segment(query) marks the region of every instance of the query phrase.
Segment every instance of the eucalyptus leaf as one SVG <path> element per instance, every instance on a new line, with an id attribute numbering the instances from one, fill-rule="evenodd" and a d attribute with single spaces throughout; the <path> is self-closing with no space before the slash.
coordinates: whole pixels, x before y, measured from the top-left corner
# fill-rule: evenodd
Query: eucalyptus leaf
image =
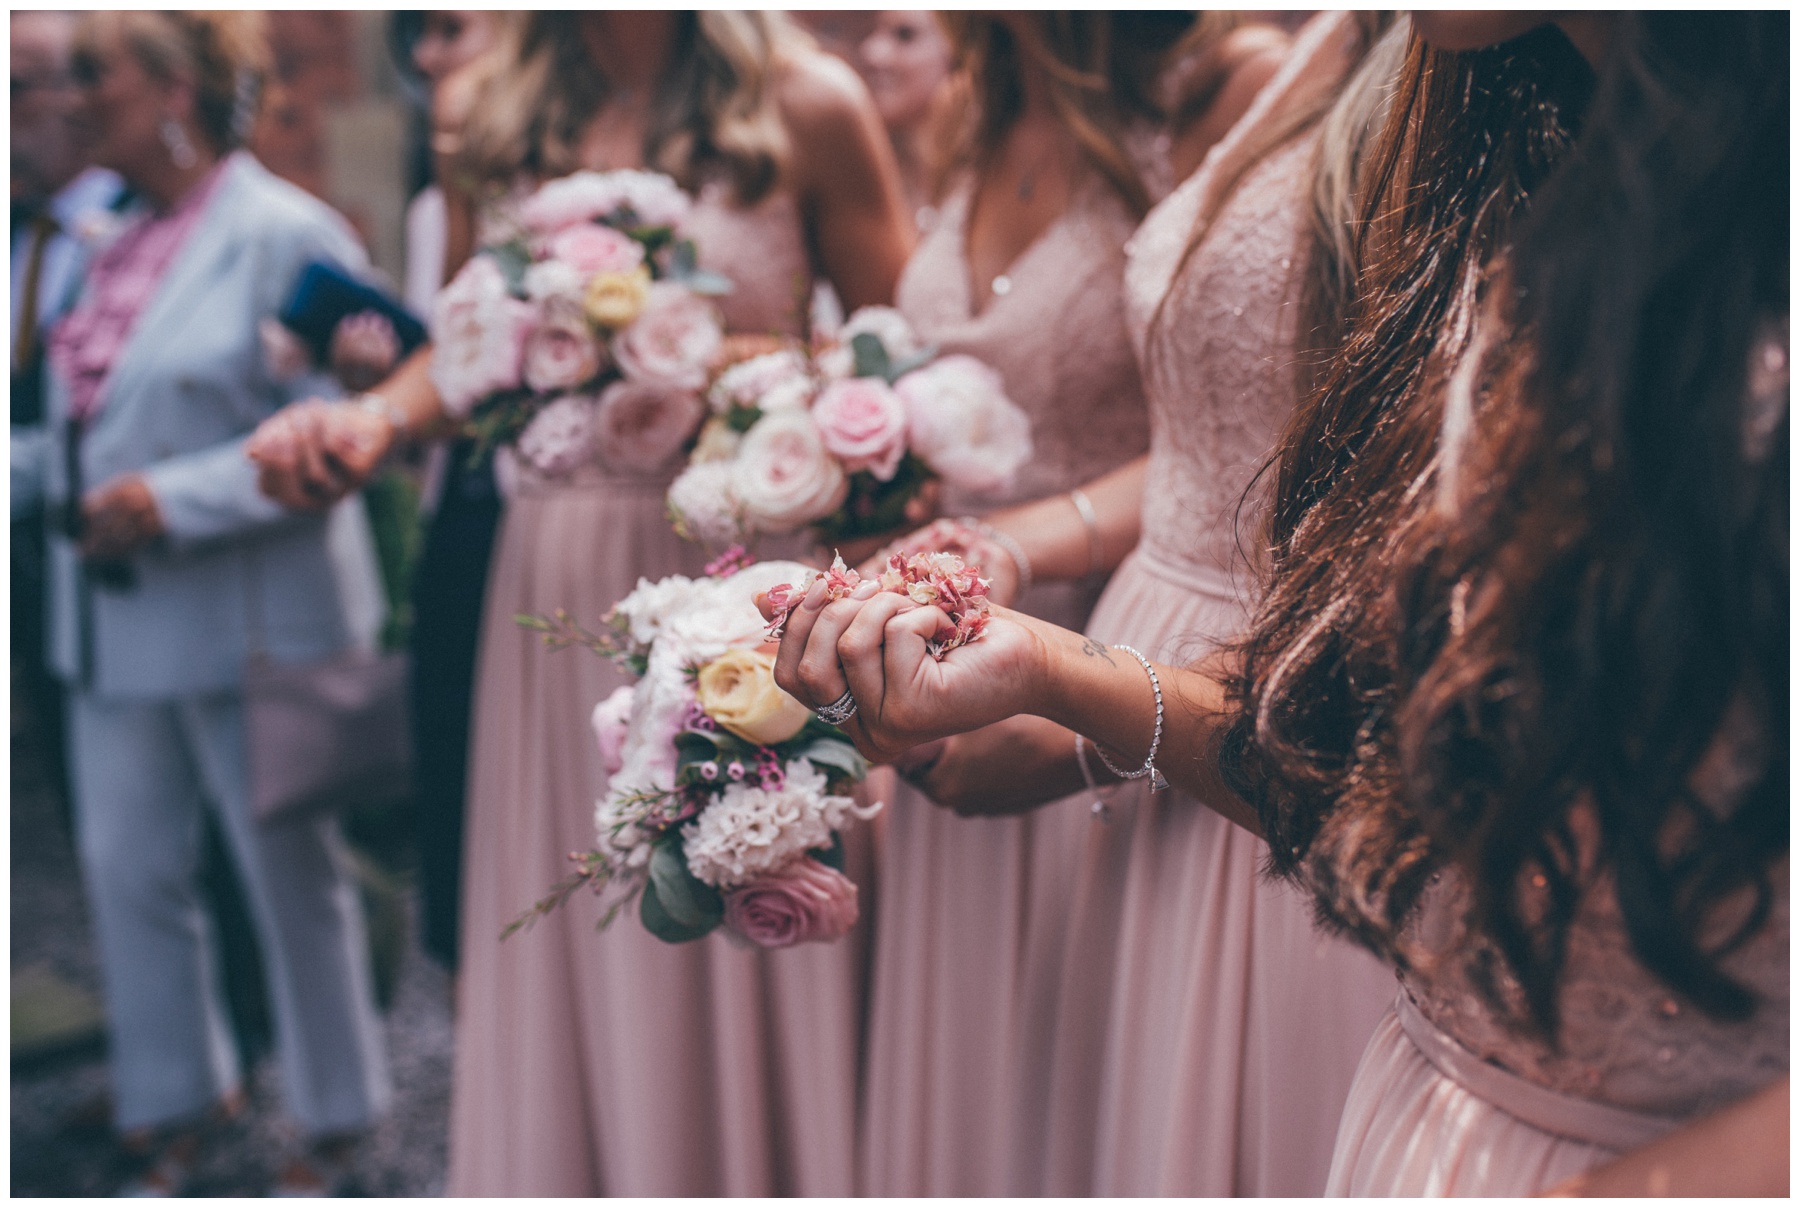
<path id="1" fill-rule="evenodd" d="M 850 339 L 853 356 L 853 375 L 859 377 L 887 377 L 890 365 L 890 356 L 885 346 L 877 336 L 868 332 L 859 332 Z"/>
<path id="2" fill-rule="evenodd" d="M 813 742 L 800 754 L 814 764 L 836 768 L 859 782 L 867 776 L 869 768 L 867 763 L 853 745 L 840 739 L 822 738 Z"/>
<path id="3" fill-rule="evenodd" d="M 670 270 L 673 277 L 683 279 L 698 271 L 697 250 L 693 240 L 677 240 L 672 247 L 670 257 Z"/>
<path id="4" fill-rule="evenodd" d="M 652 850 L 649 868 L 649 889 L 654 889 L 660 908 L 677 923 L 685 927 L 709 930 L 723 919 L 723 901 L 718 892 L 700 881 L 688 870 L 678 835 L 671 832 L 656 842 Z"/>
<path id="5" fill-rule="evenodd" d="M 506 243 L 491 246 L 484 251 L 494 259 L 502 271 L 509 292 L 517 296 L 524 296 L 523 278 L 532 261 L 530 250 L 520 240 Z"/>
<path id="6" fill-rule="evenodd" d="M 696 269 L 679 277 L 682 284 L 695 293 L 706 296 L 723 296 L 732 293 L 735 287 L 732 281 L 722 274 L 708 270 Z"/>
<path id="7" fill-rule="evenodd" d="M 709 933 L 717 925 L 717 921 L 700 926 L 691 926 L 678 922 L 667 911 L 661 902 L 654 881 L 643 886 L 640 902 L 640 918 L 647 931 L 657 938 L 668 943 L 682 943 L 698 939 Z"/>
<path id="8" fill-rule="evenodd" d="M 934 346 L 927 346 L 911 355 L 891 364 L 884 375 L 890 386 L 903 376 L 928 364 L 936 358 L 938 349 Z"/>

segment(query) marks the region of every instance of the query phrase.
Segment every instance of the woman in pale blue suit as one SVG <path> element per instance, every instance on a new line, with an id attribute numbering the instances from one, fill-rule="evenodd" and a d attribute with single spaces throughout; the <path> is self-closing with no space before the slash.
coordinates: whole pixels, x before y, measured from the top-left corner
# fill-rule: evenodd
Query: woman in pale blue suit
<path id="1" fill-rule="evenodd" d="M 253 645 L 278 661 L 315 661 L 372 636 L 377 587 L 367 525 L 354 498 L 328 514 L 292 515 L 263 496 L 240 446 L 261 419 L 320 381 L 280 382 L 262 354 L 258 324 L 275 315 L 306 263 L 320 259 L 358 269 L 363 253 L 342 219 L 235 148 L 249 120 L 261 42 L 250 14 L 89 13 L 78 41 L 77 68 L 101 163 L 123 174 L 144 201 L 136 219 L 96 258 L 79 304 L 52 338 L 45 428 L 12 437 L 13 506 L 42 499 L 53 520 L 49 597 L 51 664 L 69 686 L 72 757 L 80 854 L 105 977 L 117 1124 L 150 1158 L 132 1191 L 179 1194 L 198 1156 L 198 1123 L 237 1098 L 239 1081 L 197 880 L 203 802 L 217 809 L 259 933 L 276 1025 L 281 1095 L 314 1149 L 283 1173 L 283 1190 L 318 1192 L 390 1097 L 385 1052 L 365 957 L 359 903 L 334 824 L 328 818 L 258 826 L 248 809 L 240 669 Z"/>

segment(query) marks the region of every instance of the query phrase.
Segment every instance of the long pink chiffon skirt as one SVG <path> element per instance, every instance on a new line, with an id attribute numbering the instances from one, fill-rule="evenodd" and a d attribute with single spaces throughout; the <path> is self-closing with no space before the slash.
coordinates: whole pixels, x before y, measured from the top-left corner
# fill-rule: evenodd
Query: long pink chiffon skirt
<path id="1" fill-rule="evenodd" d="M 1318 1195 L 1324 1191 L 1337 1126 L 1359 1058 L 1394 993 L 1394 975 L 1372 955 L 1316 930 L 1301 893 L 1261 876 L 1265 845 L 1191 797 L 1170 789 L 1152 795 L 1140 780 L 1118 790 L 1107 820 L 1090 821 L 1074 894 L 1048 1089 L 1042 1193 L 1070 1195 Z M 1102 642 L 1132 644 L 1154 661 L 1190 662 L 1234 632 L 1244 614 L 1228 583 L 1159 562 L 1141 548 L 1116 573 L 1087 630 Z"/>
<path id="2" fill-rule="evenodd" d="M 705 555 L 673 535 L 663 515 L 663 481 L 602 480 L 524 492 L 508 506 L 489 589 L 475 713 L 467 829 L 448 1190 L 454 1196 L 851 1194 L 864 937 L 774 952 L 738 948 L 718 934 L 684 945 L 667 945 L 646 934 L 633 912 L 597 934 L 598 902 L 583 892 L 528 931 L 500 941 L 502 928 L 571 871 L 568 853 L 593 847 L 595 803 L 607 786 L 588 718 L 595 704 L 626 680 L 611 664 L 580 649 L 550 652 L 513 617 L 565 608 L 590 628 L 643 577 L 699 573 Z M 852 877 L 866 882 L 867 837 L 852 831 Z"/>
<path id="3" fill-rule="evenodd" d="M 1328 1194 L 1351 1196 L 1529 1196 L 1548 1189 L 1621 1153 L 1648 1143 L 1678 1123 L 1555 1092 L 1533 1085 L 1476 1057 L 1429 1023 L 1402 993 L 1376 1030 L 1356 1075 L 1338 1134 Z"/>
<path id="4" fill-rule="evenodd" d="M 876 918 L 859 1149 L 861 1194 L 884 1196 L 986 1196 L 1024 1194 L 1036 1186 L 1061 952 L 1072 902 L 1069 892 L 1085 826 L 1085 802 L 1066 801 L 1019 817 L 958 818 L 902 781 L 891 792 L 879 854 L 880 909 Z M 1092 584 L 1036 588 L 1017 603 L 1024 611 L 1079 629 L 1096 596 Z"/>

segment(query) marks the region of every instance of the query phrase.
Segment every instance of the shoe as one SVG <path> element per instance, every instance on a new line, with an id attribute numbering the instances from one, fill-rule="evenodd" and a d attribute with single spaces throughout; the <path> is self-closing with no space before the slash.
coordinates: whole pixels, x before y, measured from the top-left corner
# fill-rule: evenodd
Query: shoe
<path id="1" fill-rule="evenodd" d="M 354 1185 L 353 1169 L 361 1139 L 360 1135 L 345 1135 L 320 1140 L 309 1145 L 306 1152 L 290 1159 L 268 1194 L 270 1198 L 336 1198 L 349 1194 Z"/>

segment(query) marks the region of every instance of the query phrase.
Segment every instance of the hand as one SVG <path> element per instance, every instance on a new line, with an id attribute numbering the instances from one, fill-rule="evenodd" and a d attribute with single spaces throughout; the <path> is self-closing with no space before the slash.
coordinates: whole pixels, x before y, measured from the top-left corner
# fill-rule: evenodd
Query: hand
<path id="1" fill-rule="evenodd" d="M 897 553 L 904 557 L 931 552 L 948 552 L 956 554 L 968 564 L 978 567 L 982 576 L 989 581 L 989 603 L 1008 607 L 1017 599 L 1020 584 L 1019 567 L 1012 554 L 999 544 L 962 520 L 943 518 L 913 532 L 881 550 L 858 569 L 866 577 L 878 576 L 886 567 L 889 555 Z"/>
<path id="2" fill-rule="evenodd" d="M 310 400 L 284 408 L 259 426 L 247 445 L 247 453 L 259 466 L 259 485 L 265 494 L 285 506 L 301 511 L 326 508 L 366 482 L 393 444 L 396 434 L 391 423 L 373 412 L 347 404 Z"/>
<path id="3" fill-rule="evenodd" d="M 825 585 L 818 581 L 789 618 L 776 663 L 776 681 L 785 690 L 814 709 L 833 703 L 848 689 L 857 701 L 858 711 L 843 727 L 864 755 L 877 762 L 891 762 L 924 742 L 977 728 L 1028 709 L 1036 702 L 1049 655 L 1032 619 L 998 608 L 980 637 L 938 661 L 927 652 L 926 641 L 948 622 L 941 609 L 918 605 L 898 593 L 877 591 L 874 584 L 860 585 L 851 598 L 824 605 Z"/>
<path id="4" fill-rule="evenodd" d="M 387 377 L 399 359 L 401 347 L 392 324 L 384 315 L 374 311 L 365 311 L 345 317 L 338 323 L 331 336 L 328 355 L 332 372 L 349 391 L 368 390 Z"/>
<path id="5" fill-rule="evenodd" d="M 121 560 L 163 534 L 164 526 L 154 496 L 144 478 L 137 473 L 117 477 L 86 492 L 81 502 L 82 529 L 79 548 L 83 559 L 95 562 L 111 562 Z"/>

